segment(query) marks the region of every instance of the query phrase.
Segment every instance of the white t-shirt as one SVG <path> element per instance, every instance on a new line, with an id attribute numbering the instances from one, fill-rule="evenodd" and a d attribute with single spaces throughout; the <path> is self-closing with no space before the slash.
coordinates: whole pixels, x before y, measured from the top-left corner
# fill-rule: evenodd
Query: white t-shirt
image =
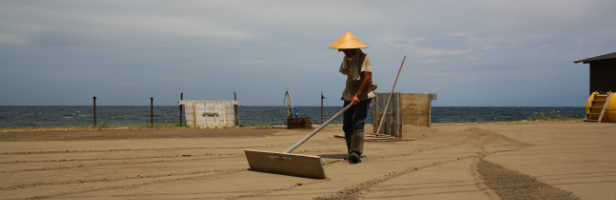
<path id="1" fill-rule="evenodd" d="M 370 59 L 367 55 L 362 53 L 352 56 L 346 56 L 344 57 L 339 70 L 341 73 L 347 75 L 346 86 L 344 92 L 343 90 L 342 99 L 346 101 L 351 101 L 353 97 L 356 93 L 364 79 L 363 72 L 372 72 L 372 65 Z M 375 95 L 370 89 L 370 85 L 365 89 L 364 93 L 358 96 L 360 100 L 370 99 L 375 97 Z"/>

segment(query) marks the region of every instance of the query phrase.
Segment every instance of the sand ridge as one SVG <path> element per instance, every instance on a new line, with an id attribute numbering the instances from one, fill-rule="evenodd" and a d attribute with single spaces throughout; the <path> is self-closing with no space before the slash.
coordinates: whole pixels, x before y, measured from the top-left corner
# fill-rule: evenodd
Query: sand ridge
<path id="1" fill-rule="evenodd" d="M 614 176 L 592 176 L 612 173 L 607 170 L 616 164 L 616 160 L 602 159 L 607 152 L 616 151 L 615 147 L 601 143 L 612 138 L 616 126 L 609 124 L 598 126 L 575 122 L 537 122 L 533 123 L 497 123 L 437 124 L 412 135 L 424 135 L 415 141 L 371 142 L 366 144 L 366 157 L 360 165 L 350 165 L 344 159 L 344 142 L 333 137 L 340 132 L 340 125 L 330 126 L 299 149 L 296 153 L 321 155 L 328 178 L 324 180 L 303 178 L 249 171 L 242 150 L 247 148 L 274 151 L 283 151 L 311 130 L 255 129 L 237 128 L 241 135 L 225 134 L 224 130 L 211 135 L 210 130 L 177 129 L 148 136 L 149 129 L 131 130 L 133 138 L 125 136 L 127 132 L 97 131 L 87 132 L 85 137 L 72 136 L 65 141 L 56 137 L 24 135 L 24 139 L 17 136 L 4 137 L 0 142 L 0 199 L 189 199 L 409 199 L 514 199 L 519 197 L 500 192 L 499 187 L 520 190 L 522 181 L 499 182 L 497 177 L 524 177 L 538 188 L 553 188 L 547 197 L 568 197 L 574 198 L 610 197 Z M 571 178 L 593 178 L 589 184 L 599 189 L 593 193 L 587 193 L 587 189 L 559 183 L 571 183 L 566 175 L 545 173 L 584 161 L 584 157 L 562 158 L 573 151 L 568 147 L 557 144 L 579 143 L 576 149 L 597 157 L 596 164 L 567 168 L 563 173 L 571 173 Z M 542 159 L 555 164 L 541 165 Z"/>

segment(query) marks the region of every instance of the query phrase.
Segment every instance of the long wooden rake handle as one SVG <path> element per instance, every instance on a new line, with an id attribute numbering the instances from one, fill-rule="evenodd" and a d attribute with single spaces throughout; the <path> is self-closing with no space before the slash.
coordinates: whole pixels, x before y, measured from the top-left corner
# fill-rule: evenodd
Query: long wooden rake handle
<path id="1" fill-rule="evenodd" d="M 354 105 L 352 104 L 348 104 L 348 105 L 338 112 L 331 117 L 317 128 L 310 133 L 302 139 L 288 149 L 287 149 L 286 153 L 290 153 L 307 141 L 321 130 L 327 126 L 328 124 L 341 115 L 352 106 Z"/>
<path id="2" fill-rule="evenodd" d="M 394 81 L 391 92 L 387 99 L 385 109 L 384 107 L 383 113 L 379 122 L 379 124 L 377 129 L 375 133 L 380 135 L 380 131 L 383 124 L 384 119 L 386 115 L 386 113 L 391 102 L 392 97 L 396 87 L 401 70 L 406 59 L 406 56 L 404 56 Z"/>

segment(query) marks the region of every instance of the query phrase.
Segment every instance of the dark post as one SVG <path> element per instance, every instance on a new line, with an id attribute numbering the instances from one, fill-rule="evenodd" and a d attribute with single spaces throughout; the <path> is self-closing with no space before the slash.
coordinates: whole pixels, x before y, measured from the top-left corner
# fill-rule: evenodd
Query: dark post
<path id="1" fill-rule="evenodd" d="M 154 98 L 152 97 L 150 97 L 150 127 L 153 128 L 154 126 L 154 105 L 153 107 Z"/>
<path id="2" fill-rule="evenodd" d="M 93 127 L 96 127 L 97 123 L 96 110 L 96 96 L 93 96 Z"/>
<path id="3" fill-rule="evenodd" d="M 183 105 L 181 104 L 179 104 L 179 126 L 182 126 L 183 122 Z M 184 94 L 183 91 L 181 91 L 180 96 L 180 101 L 184 100 L 183 99 Z"/>
<path id="4" fill-rule="evenodd" d="M 240 125 L 239 112 L 239 106 L 237 92 L 235 92 L 233 93 L 234 97 L 234 101 L 235 101 L 234 107 L 235 121 L 235 125 L 238 126 Z"/>
<path id="5" fill-rule="evenodd" d="M 321 124 L 323 124 L 324 120 L 324 96 L 322 90 L 321 92 Z"/>

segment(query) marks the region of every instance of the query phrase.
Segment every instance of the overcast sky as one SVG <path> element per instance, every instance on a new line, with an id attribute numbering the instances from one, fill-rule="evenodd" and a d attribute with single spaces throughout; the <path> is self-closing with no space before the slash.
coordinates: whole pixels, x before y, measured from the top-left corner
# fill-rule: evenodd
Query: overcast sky
<path id="1" fill-rule="evenodd" d="M 374 77 L 380 92 L 389 92 L 397 69 L 403 56 L 408 57 L 396 91 L 412 93 L 438 93 L 437 106 L 584 106 L 588 93 L 588 64 L 572 64 L 575 60 L 616 51 L 616 0 L 560 0 L 406 1 L 138 1 L 134 0 L 102 1 L 48 1 L 0 1 L 0 105 L 88 105 L 95 94 L 100 105 L 147 105 L 149 96 L 155 96 L 157 104 L 176 105 L 180 90 L 184 90 L 186 99 L 232 99 L 232 91 L 238 91 L 241 105 L 282 105 L 285 88 L 291 88 L 295 105 L 320 105 L 320 91 L 325 91 L 328 106 L 342 105 L 339 99 L 346 78 L 337 71 L 343 55 L 326 47 L 348 30 L 370 46 L 364 51 L 372 58 Z"/>

